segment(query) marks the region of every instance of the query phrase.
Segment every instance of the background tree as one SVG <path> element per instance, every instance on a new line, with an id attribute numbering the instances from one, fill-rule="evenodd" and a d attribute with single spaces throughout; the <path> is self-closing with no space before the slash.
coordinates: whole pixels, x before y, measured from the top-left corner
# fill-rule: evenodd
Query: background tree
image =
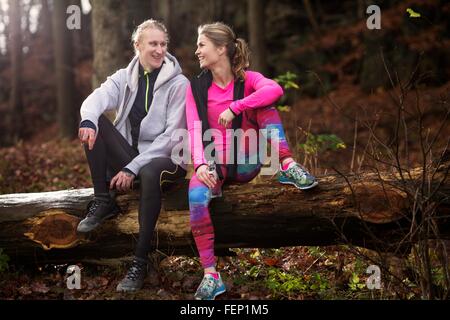
<path id="1" fill-rule="evenodd" d="M 101 83 L 105 81 L 108 76 L 118 69 L 124 67 L 126 63 L 126 58 L 124 54 L 124 47 L 123 42 L 121 13 L 124 9 L 124 2 L 119 0 L 92 0 L 92 25 L 93 47 L 93 77 L 92 82 L 93 88 L 97 88 Z"/>
<path id="2" fill-rule="evenodd" d="M 307 15 L 309 21 L 312 27 L 314 32 L 318 35 L 320 34 L 320 29 L 315 15 L 310 1 L 308 0 L 303 0 L 303 2 Z"/>
<path id="3" fill-rule="evenodd" d="M 44 59 L 47 60 L 52 57 L 53 46 L 52 35 L 52 25 L 51 12 L 48 0 L 40 0 L 41 8 L 39 15 L 38 31 L 42 40 L 45 45 L 42 49 L 46 51 L 43 54 Z"/>
<path id="4" fill-rule="evenodd" d="M 53 26 L 54 46 L 56 79 L 57 97 L 57 120 L 61 136 L 67 138 L 74 138 L 77 133 L 76 129 L 77 125 L 77 113 L 75 102 L 75 85 L 74 83 L 71 34 L 66 25 L 66 20 L 68 16 L 66 12 L 67 8 L 71 3 L 69 0 L 54 1 Z"/>
<path id="5" fill-rule="evenodd" d="M 22 92 L 22 62 L 23 64 L 21 21 L 21 2 L 18 0 L 10 0 L 9 3 L 10 25 L 10 53 L 12 77 L 11 78 L 10 108 L 9 113 L 9 121 L 5 124 L 10 127 L 6 131 L 8 138 L 6 139 L 7 143 L 13 143 L 23 136 L 23 115 Z"/>
<path id="6" fill-rule="evenodd" d="M 153 10 L 152 5 L 153 1 L 149 0 L 131 0 L 127 2 L 126 16 L 127 25 L 126 23 L 127 29 L 123 35 L 130 35 L 133 30 L 141 23 L 147 19 L 153 18 Z"/>
<path id="7" fill-rule="evenodd" d="M 248 18 L 249 40 L 250 47 L 252 52 L 252 56 L 251 63 L 253 69 L 262 73 L 266 75 L 267 69 L 267 57 L 266 52 L 265 29 L 265 10 L 266 0 L 248 0 Z"/>

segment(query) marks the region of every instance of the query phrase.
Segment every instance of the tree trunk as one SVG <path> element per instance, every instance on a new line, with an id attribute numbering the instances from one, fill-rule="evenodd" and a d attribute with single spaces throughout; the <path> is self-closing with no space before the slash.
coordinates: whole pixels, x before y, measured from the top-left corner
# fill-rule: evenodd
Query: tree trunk
<path id="1" fill-rule="evenodd" d="M 248 18 L 249 40 L 250 47 L 252 52 L 251 61 L 252 70 L 253 69 L 262 73 L 265 74 L 267 73 L 267 58 L 265 36 L 265 13 L 266 1 L 254 0 L 248 0 Z"/>
<path id="2" fill-rule="evenodd" d="M 13 144 L 23 136 L 24 121 L 23 116 L 22 85 L 22 68 L 23 60 L 22 43 L 21 20 L 21 2 L 18 0 L 12 0 L 9 2 L 10 18 L 10 29 L 11 45 L 10 49 L 11 69 L 11 80 L 12 78 L 10 101 L 9 119 L 6 124 L 9 128 L 5 132 L 8 137 L 5 142 L 8 144 Z"/>
<path id="3" fill-rule="evenodd" d="M 212 220 L 215 226 L 215 244 L 218 255 L 229 248 L 244 247 L 274 247 L 304 245 L 326 245 L 346 243 L 389 251 L 400 249 L 398 242 L 410 229 L 410 204 L 396 181 L 383 174 L 383 185 L 376 174 L 365 174 L 358 177 L 354 175 L 344 178 L 338 175 L 328 175 L 319 179 L 319 186 L 312 190 L 303 192 L 291 186 L 282 185 L 272 180 L 259 178 L 254 182 L 243 185 L 230 185 L 225 188 L 223 197 L 214 199 L 211 205 Z M 93 192 L 91 188 L 75 190 L 27 194 L 0 195 L 0 246 L 14 259 L 52 262 L 77 261 L 95 258 L 119 257 L 132 254 L 138 233 L 138 192 L 119 195 L 117 200 L 123 211 L 118 217 L 106 222 L 94 232 L 86 236 L 76 233 L 76 227 Z M 153 245 L 161 251 L 171 254 L 195 254 L 195 244 L 190 232 L 187 187 L 187 180 L 165 195 L 163 207 L 155 232 Z M 446 178 L 435 195 L 441 237 L 450 238 L 450 223 L 448 219 L 450 186 Z M 448 162 L 435 177 L 435 186 L 448 170 Z M 409 249 L 411 243 L 402 243 L 403 249 Z"/>
<path id="4" fill-rule="evenodd" d="M 317 22 L 315 14 L 314 14 L 312 6 L 309 0 L 303 0 L 303 2 L 308 18 L 313 30 L 316 35 L 320 35 L 320 28 Z"/>
<path id="5" fill-rule="evenodd" d="M 129 25 L 128 27 L 129 35 L 131 35 L 132 31 L 140 24 L 144 21 L 148 19 L 152 18 L 152 0 L 132 0 L 127 2 L 127 16 L 128 14 L 127 20 Z"/>
<path id="6" fill-rule="evenodd" d="M 41 46 L 42 50 L 46 50 L 42 57 L 43 61 L 50 64 L 53 60 L 53 53 L 52 55 L 53 50 L 52 29 L 51 11 L 49 7 L 48 0 L 41 0 L 41 9 L 39 13 L 39 31 L 42 42 L 46 46 Z"/>
<path id="7" fill-rule="evenodd" d="M 70 139 L 74 138 L 77 134 L 78 110 L 75 101 L 76 96 L 76 91 L 74 79 L 72 48 L 72 35 L 66 24 L 66 19 L 70 16 L 65 12 L 70 4 L 70 0 L 59 0 L 54 2 L 53 21 L 54 51 L 55 55 L 56 88 L 57 92 L 57 116 L 60 133 L 62 137 Z"/>
<path id="8" fill-rule="evenodd" d="M 93 43 L 94 58 L 93 65 L 94 74 L 93 75 L 93 89 L 99 87 L 106 79 L 110 75 L 119 69 L 124 67 L 126 63 L 122 38 L 122 21 L 120 13 L 124 10 L 124 2 L 119 0 L 92 0 L 92 21 Z"/>

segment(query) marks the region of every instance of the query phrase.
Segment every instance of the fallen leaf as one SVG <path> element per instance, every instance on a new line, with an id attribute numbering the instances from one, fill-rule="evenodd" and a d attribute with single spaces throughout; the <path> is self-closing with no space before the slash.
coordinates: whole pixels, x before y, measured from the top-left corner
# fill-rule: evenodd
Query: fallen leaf
<path id="1" fill-rule="evenodd" d="M 32 292 L 29 286 L 23 286 L 19 288 L 18 291 L 21 295 L 30 295 Z"/>
<path id="2" fill-rule="evenodd" d="M 40 282 L 34 282 L 31 286 L 31 288 L 33 292 L 42 293 L 47 293 L 50 289 L 44 284 L 46 283 Z"/>

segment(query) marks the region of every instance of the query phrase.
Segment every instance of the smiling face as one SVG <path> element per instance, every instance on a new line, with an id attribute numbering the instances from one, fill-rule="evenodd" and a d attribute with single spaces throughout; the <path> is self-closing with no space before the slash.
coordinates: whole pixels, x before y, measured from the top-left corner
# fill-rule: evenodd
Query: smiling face
<path id="1" fill-rule="evenodd" d="M 158 68 L 162 65 L 165 56 L 167 52 L 167 39 L 166 34 L 162 31 L 158 29 L 154 28 L 149 28 L 144 30 L 135 45 L 136 50 L 137 50 L 140 62 L 146 71 L 151 71 Z"/>
<path id="2" fill-rule="evenodd" d="M 200 34 L 197 41 L 197 49 L 195 53 L 199 60 L 200 66 L 203 70 L 203 68 L 209 69 L 223 59 L 225 51 L 225 47 L 216 47 L 211 40 L 204 35 Z"/>

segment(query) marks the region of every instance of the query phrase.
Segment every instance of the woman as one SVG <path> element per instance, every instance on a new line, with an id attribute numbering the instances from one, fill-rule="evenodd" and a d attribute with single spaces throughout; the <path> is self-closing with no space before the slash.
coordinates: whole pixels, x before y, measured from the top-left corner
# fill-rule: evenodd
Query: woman
<path id="1" fill-rule="evenodd" d="M 317 185 L 317 180 L 293 160 L 277 110 L 272 106 L 283 94 L 282 88 L 274 81 L 266 78 L 260 73 L 246 70 L 249 65 L 249 52 L 247 44 L 243 39 L 237 38 L 230 27 L 221 22 L 199 26 L 196 54 L 203 72 L 197 77 L 193 79 L 187 89 L 186 102 L 186 114 L 195 173 L 190 180 L 189 191 L 190 218 L 192 231 L 204 270 L 204 277 L 195 294 L 195 298 L 201 300 L 211 300 L 226 290 L 219 273 L 215 269 L 216 262 L 214 252 L 214 231 L 208 207 L 212 196 L 221 192 L 216 190 L 220 188 L 224 182 L 249 182 L 259 173 L 261 166 L 258 156 L 248 145 L 231 143 L 233 131 L 226 128 L 240 129 L 244 131 L 266 129 L 268 133 L 266 137 L 269 142 L 273 142 L 279 154 L 280 168 L 279 179 L 281 183 L 291 184 L 300 189 L 310 189 Z M 213 149 L 200 137 L 211 128 L 214 150 L 210 155 L 204 151 Z M 208 164 L 214 158 L 217 162 L 216 171 L 213 175 Z M 278 137 L 273 133 L 278 131 Z"/>
<path id="2" fill-rule="evenodd" d="M 148 265 L 148 254 L 151 249 L 151 242 L 156 222 L 160 213 L 162 191 L 186 175 L 186 164 L 172 162 L 171 157 L 172 149 L 178 142 L 171 137 L 175 130 L 186 127 L 185 110 L 185 93 L 188 80 L 183 76 L 178 60 L 167 52 L 168 34 L 164 25 L 156 20 L 150 19 L 138 26 L 132 37 L 136 55 L 126 68 L 118 70 L 111 76 L 84 101 L 81 107 L 81 119 L 79 137 L 84 146 L 94 187 L 94 200 L 89 204 L 86 217 L 78 224 L 77 231 L 85 233 L 94 230 L 106 219 L 117 216 L 119 209 L 110 193 L 110 189 L 125 191 L 132 189 L 135 178 L 139 180 L 140 197 L 138 214 L 139 218 L 139 236 L 134 259 L 125 277 L 117 286 L 117 291 L 134 291 L 140 289 L 143 285 Z M 103 114 L 106 111 L 116 111 L 117 115 L 113 125 Z"/>

